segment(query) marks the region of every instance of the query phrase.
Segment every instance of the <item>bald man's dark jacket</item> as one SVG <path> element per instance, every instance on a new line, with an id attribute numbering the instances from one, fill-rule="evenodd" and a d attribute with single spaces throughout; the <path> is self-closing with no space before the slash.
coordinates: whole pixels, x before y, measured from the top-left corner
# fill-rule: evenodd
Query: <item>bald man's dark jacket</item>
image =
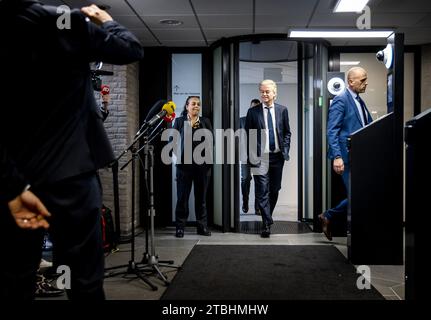
<path id="1" fill-rule="evenodd" d="M 63 12 L 57 13 L 57 8 L 43 5 L 37 1 L 21 0 L 2 0 L 0 4 L 0 37 L 1 41 L 0 60 L 1 75 L 0 80 L 1 105 L 0 128 L 0 146 L 2 151 L 0 177 L 1 181 L 15 186 L 24 180 L 34 185 L 56 182 L 67 178 L 94 171 L 109 164 L 114 158 L 112 149 L 103 125 L 103 120 L 95 101 L 90 72 L 90 63 L 98 61 L 114 64 L 125 64 L 140 60 L 143 56 L 143 50 L 137 38 L 116 22 L 107 22 L 99 27 L 92 23 L 78 10 L 71 10 L 70 28 L 58 28 L 68 21 L 61 18 Z M 11 172 L 11 162 L 15 170 L 19 175 Z"/>

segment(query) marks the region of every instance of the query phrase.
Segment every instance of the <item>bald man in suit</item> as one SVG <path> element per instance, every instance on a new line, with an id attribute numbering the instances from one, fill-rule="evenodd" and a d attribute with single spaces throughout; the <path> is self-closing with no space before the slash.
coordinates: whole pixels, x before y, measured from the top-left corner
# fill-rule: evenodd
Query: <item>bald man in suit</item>
<path id="1" fill-rule="evenodd" d="M 350 164 L 348 152 L 348 144 L 347 140 L 352 133 L 372 122 L 372 118 L 364 102 L 359 94 L 364 93 L 368 84 L 367 79 L 367 71 L 360 67 L 354 67 L 349 70 L 347 74 L 347 81 L 348 87 L 341 93 L 335 97 L 329 109 L 327 127 L 328 156 L 333 162 L 333 168 L 336 173 L 342 176 L 344 184 L 347 191 L 349 183 L 349 178 Z M 347 216 L 348 199 L 346 198 L 339 203 L 336 207 L 328 209 L 327 211 L 319 215 L 323 231 L 328 240 L 332 240 L 331 227 L 331 221 L 337 216 Z"/>

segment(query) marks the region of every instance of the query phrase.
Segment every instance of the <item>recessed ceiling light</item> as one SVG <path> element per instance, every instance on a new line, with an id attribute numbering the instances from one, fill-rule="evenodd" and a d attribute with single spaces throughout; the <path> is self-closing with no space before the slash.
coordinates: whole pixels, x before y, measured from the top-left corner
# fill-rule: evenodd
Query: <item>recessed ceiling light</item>
<path id="1" fill-rule="evenodd" d="M 365 31 L 337 31 L 331 30 L 333 31 L 317 30 L 291 30 L 289 36 L 289 37 L 294 38 L 386 38 L 394 32 L 392 31 L 373 31 L 369 30 Z"/>
<path id="2" fill-rule="evenodd" d="M 338 0 L 338 1 L 333 11 L 334 12 L 361 12 L 370 0 Z"/>
<path id="3" fill-rule="evenodd" d="M 164 20 L 160 20 L 159 23 L 162 24 L 171 26 L 175 26 L 182 25 L 183 23 L 182 21 L 173 19 L 162 19 Z"/>

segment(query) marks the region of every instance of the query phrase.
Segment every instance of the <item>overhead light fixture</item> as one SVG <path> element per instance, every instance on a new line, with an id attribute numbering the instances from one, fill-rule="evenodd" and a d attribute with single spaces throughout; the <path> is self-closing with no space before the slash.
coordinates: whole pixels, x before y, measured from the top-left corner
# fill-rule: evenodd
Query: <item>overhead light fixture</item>
<path id="1" fill-rule="evenodd" d="M 370 0 L 338 0 L 338 1 L 333 11 L 338 13 L 341 12 L 361 12 Z"/>
<path id="2" fill-rule="evenodd" d="M 359 65 L 360 63 L 360 61 L 340 61 L 340 65 Z"/>
<path id="3" fill-rule="evenodd" d="M 289 38 L 386 38 L 390 36 L 393 32 L 393 31 L 384 30 L 380 31 L 365 30 L 343 31 L 331 30 L 333 31 L 325 30 L 291 30 L 289 34 Z"/>
<path id="4" fill-rule="evenodd" d="M 175 26 L 182 25 L 183 23 L 182 21 L 173 19 L 162 19 L 164 20 L 160 20 L 159 23 L 162 24 L 171 26 Z"/>

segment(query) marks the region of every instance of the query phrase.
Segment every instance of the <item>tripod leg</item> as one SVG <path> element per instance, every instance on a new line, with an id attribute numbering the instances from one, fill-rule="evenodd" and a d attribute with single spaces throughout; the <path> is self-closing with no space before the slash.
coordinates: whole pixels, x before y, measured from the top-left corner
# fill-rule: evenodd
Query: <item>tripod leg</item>
<path id="1" fill-rule="evenodd" d="M 181 266 L 178 266 L 170 264 L 159 263 L 158 266 L 163 267 L 165 267 L 177 269 L 181 269 Z"/>
<path id="2" fill-rule="evenodd" d="M 106 272 L 112 270 L 121 268 L 126 267 L 128 267 L 128 264 L 124 264 L 126 265 L 122 265 L 110 267 L 104 269 L 105 271 Z"/>
<path id="3" fill-rule="evenodd" d="M 150 286 L 153 291 L 157 291 L 158 289 L 158 287 L 151 283 L 146 277 L 147 276 L 142 275 L 139 271 L 140 270 L 136 270 L 135 273 L 137 277 L 138 277 Z"/>
<path id="4" fill-rule="evenodd" d="M 161 271 L 158 267 L 157 265 L 154 265 L 152 266 L 159 275 L 165 284 L 165 285 L 169 285 L 170 284 L 170 280 L 169 282 L 166 277 Z"/>
<path id="5" fill-rule="evenodd" d="M 123 274 L 127 274 L 127 271 L 115 271 L 113 272 L 105 272 L 105 273 L 104 277 L 106 278 L 113 277 Z"/>

